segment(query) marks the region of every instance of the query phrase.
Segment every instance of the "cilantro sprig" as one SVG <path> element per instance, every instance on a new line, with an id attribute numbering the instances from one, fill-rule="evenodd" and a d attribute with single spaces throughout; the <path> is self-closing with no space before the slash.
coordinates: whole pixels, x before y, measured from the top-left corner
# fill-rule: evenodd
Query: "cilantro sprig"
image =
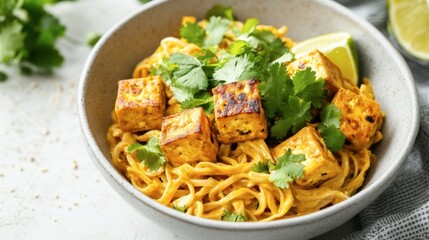
<path id="1" fill-rule="evenodd" d="M 334 152 L 338 151 L 343 147 L 345 140 L 345 136 L 341 130 L 339 129 L 340 127 L 341 111 L 333 104 L 329 104 L 323 108 L 320 115 L 321 119 L 321 122 L 318 128 L 323 138 L 325 143 L 330 150 Z"/>
<path id="2" fill-rule="evenodd" d="M 164 155 L 161 150 L 160 146 L 159 141 L 156 137 L 153 137 L 149 139 L 149 141 L 144 145 L 143 145 L 137 142 L 133 143 L 128 147 L 127 152 L 131 154 L 135 152 L 136 152 L 136 156 L 139 161 L 144 163 L 151 171 L 155 171 L 164 166 L 166 162 L 166 159 Z"/>
<path id="3" fill-rule="evenodd" d="M 180 32 L 181 37 L 185 39 L 190 43 L 193 43 L 199 46 L 204 47 L 208 47 L 218 45 L 222 40 L 225 34 L 228 30 L 230 21 L 228 19 L 217 16 L 211 16 L 207 22 L 205 29 L 197 24 L 199 23 L 192 23 L 188 22 L 183 26 L 181 27 Z"/>
<path id="4" fill-rule="evenodd" d="M 270 164 L 270 168 L 272 171 L 269 180 L 273 182 L 276 186 L 283 189 L 285 188 L 289 188 L 289 183 L 302 176 L 304 172 L 304 165 L 300 163 L 306 160 L 305 155 L 301 154 L 292 154 L 291 149 L 288 149 L 284 155 L 277 159 L 277 165 Z"/>
<path id="5" fill-rule="evenodd" d="M 310 112 L 311 107 L 319 108 L 326 99 L 325 85 L 325 81 L 316 78 L 315 72 L 308 68 L 297 72 L 292 78 L 287 74 L 285 64 L 276 62 L 269 67 L 268 77 L 262 82 L 260 87 L 263 100 L 263 104 L 267 117 L 273 124 L 271 127 L 271 135 L 277 139 L 281 139 L 287 136 L 290 132 L 295 133 L 305 126 L 307 122 L 311 121 L 313 117 Z"/>
<path id="6" fill-rule="evenodd" d="M 2 0 L 0 4 L 0 46 L 0 63 L 9 64 L 18 64 L 23 73 L 30 73 L 34 72 L 49 73 L 55 68 L 62 65 L 64 58 L 55 45 L 57 40 L 64 36 L 66 29 L 59 19 L 45 9 L 45 5 L 52 4 L 65 0 L 42 0 L 44 1 L 28 0 L 21 1 L 15 0 Z"/>
<path id="7" fill-rule="evenodd" d="M 303 176 L 304 170 L 304 166 L 301 162 L 306 160 L 305 155 L 301 154 L 293 154 L 291 150 L 292 149 L 288 149 L 285 154 L 278 158 L 276 164 L 269 162 L 259 162 L 252 167 L 252 171 L 262 173 L 270 174 L 269 180 L 276 186 L 283 189 L 285 188 L 289 188 L 289 183 Z"/>

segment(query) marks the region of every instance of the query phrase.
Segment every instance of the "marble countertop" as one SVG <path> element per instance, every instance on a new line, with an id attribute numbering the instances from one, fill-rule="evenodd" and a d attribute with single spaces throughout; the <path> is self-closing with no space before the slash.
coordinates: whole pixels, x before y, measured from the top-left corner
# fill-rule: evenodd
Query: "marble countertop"
<path id="1" fill-rule="evenodd" d="M 81 0 L 74 2 L 65 2 L 58 4 L 51 9 L 67 27 L 67 36 L 73 40 L 62 39 L 58 45 L 65 58 L 64 65 L 51 76 L 23 76 L 14 68 L 0 66 L 0 70 L 7 72 L 10 78 L 6 81 L 0 84 L 0 174 L 0 239 L 160 239 L 187 239 L 168 231 L 168 228 L 156 225 L 136 212 L 110 187 L 97 170 L 86 152 L 80 130 L 76 102 L 78 81 L 85 61 L 90 51 L 84 42 L 85 35 L 90 32 L 104 32 L 123 17 L 142 5 L 136 0 Z M 350 231 L 358 228 L 358 220 L 354 218 L 343 226 L 317 239 L 335 239 Z"/>

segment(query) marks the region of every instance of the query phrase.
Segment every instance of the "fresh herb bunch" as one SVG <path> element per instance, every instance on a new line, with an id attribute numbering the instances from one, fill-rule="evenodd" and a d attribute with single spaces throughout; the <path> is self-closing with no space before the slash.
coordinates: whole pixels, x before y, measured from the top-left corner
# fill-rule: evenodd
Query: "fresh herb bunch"
<path id="1" fill-rule="evenodd" d="M 0 63 L 9 64 L 18 64 L 22 72 L 26 74 L 31 74 L 32 72 L 51 73 L 53 68 L 59 67 L 63 63 L 64 58 L 56 47 L 55 44 L 58 39 L 64 36 L 66 28 L 57 18 L 46 10 L 45 6 L 67 0 L 0 0 Z"/>
<path id="2" fill-rule="evenodd" d="M 327 99 L 324 80 L 317 78 L 315 72 L 309 68 L 296 72 L 294 76 L 289 76 L 285 65 L 294 60 L 294 55 L 289 50 L 284 42 L 269 30 L 257 28 L 259 20 L 255 18 L 248 18 L 241 28 L 236 25 L 232 9 L 224 6 L 216 6 L 207 12 L 205 29 L 197 23 L 187 22 L 180 29 L 180 37 L 200 47 L 200 51 L 193 55 L 175 53 L 165 59 L 159 64 L 152 66 L 151 74 L 162 76 L 173 93 L 184 109 L 203 106 L 207 114 L 213 111 L 213 103 L 210 89 L 221 84 L 250 79 L 258 79 L 260 83 L 260 89 L 263 105 L 270 129 L 270 142 L 277 142 L 297 132 L 308 123 L 316 120 L 311 111 L 315 109 L 319 111 L 326 105 Z M 340 115 L 334 113 L 340 111 L 332 104 L 322 115 L 322 122 L 319 129 L 329 148 L 334 151 L 340 150 L 344 142 L 339 126 Z M 226 49 L 220 49 L 218 45 L 233 34 L 235 41 Z"/>

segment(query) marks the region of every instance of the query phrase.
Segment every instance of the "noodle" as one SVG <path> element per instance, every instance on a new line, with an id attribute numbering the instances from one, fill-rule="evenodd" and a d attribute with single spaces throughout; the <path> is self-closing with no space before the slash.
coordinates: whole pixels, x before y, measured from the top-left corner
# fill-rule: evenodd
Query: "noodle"
<path id="1" fill-rule="evenodd" d="M 289 188 L 280 188 L 275 186 L 268 173 L 259 173 L 252 171 L 252 167 L 259 162 L 275 162 L 270 149 L 264 140 L 256 140 L 239 142 L 235 144 L 220 144 L 218 153 L 217 162 L 205 162 L 185 163 L 175 167 L 167 162 L 164 167 L 156 171 L 152 171 L 132 154 L 127 152 L 127 148 L 133 143 L 137 142 L 142 143 L 148 142 L 151 137 L 160 138 L 161 132 L 157 130 L 133 133 L 122 131 L 113 112 L 113 123 L 108 131 L 107 138 L 111 148 L 112 162 L 139 191 L 166 206 L 182 211 L 187 214 L 210 219 L 220 220 L 225 210 L 245 215 L 248 221 L 269 221 L 302 215 L 317 211 L 347 199 L 363 185 L 366 173 L 375 160 L 375 156 L 369 149 L 371 145 L 381 140 L 382 135 L 379 130 L 383 122 L 383 115 L 379 118 L 376 129 L 369 144 L 359 151 L 345 148 L 333 154 L 340 167 L 339 174 L 316 187 L 303 187 L 293 182 L 289 184 Z M 140 78 L 150 75 L 150 70 L 153 65 L 161 63 L 162 59 L 178 52 L 190 55 L 194 54 L 201 49 L 197 45 L 188 43 L 184 40 L 173 37 L 167 37 L 162 40 L 160 45 L 152 55 L 146 58 L 137 65 L 133 73 L 133 78 Z M 374 95 L 369 79 L 365 79 L 360 89 L 350 84 L 345 84 L 347 89 L 374 100 Z M 170 115 L 180 111 L 180 104 L 167 88 L 167 109 L 166 114 Z M 284 36 L 288 28 L 284 27 L 278 29 L 271 26 L 257 26 L 272 32 L 279 37 L 290 47 L 294 43 Z M 234 35 L 228 32 L 219 47 L 227 48 L 235 40 Z M 242 26 L 242 22 L 235 22 L 238 28 Z M 195 21 L 191 17 L 186 21 Z M 201 25 L 206 24 L 202 20 Z"/>

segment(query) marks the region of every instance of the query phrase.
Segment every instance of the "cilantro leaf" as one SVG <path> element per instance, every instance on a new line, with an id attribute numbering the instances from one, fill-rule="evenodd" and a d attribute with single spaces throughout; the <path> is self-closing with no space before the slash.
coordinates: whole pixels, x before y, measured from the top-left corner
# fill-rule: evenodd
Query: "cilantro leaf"
<path id="1" fill-rule="evenodd" d="M 267 163 L 263 162 L 258 162 L 258 163 L 252 166 L 252 171 L 259 173 L 265 173 L 269 174 L 269 168 Z"/>
<path id="2" fill-rule="evenodd" d="M 321 120 L 321 125 L 322 125 L 327 127 L 332 125 L 338 128 L 340 127 L 341 111 L 333 104 L 328 104 L 330 105 L 326 105 L 322 110 L 320 114 Z"/>
<path id="3" fill-rule="evenodd" d="M 267 30 L 258 30 L 256 29 L 248 36 L 253 37 L 254 44 L 256 44 L 263 48 L 266 53 L 266 54 L 270 59 L 272 61 L 279 58 L 280 57 L 287 52 L 289 52 L 289 49 L 281 39 L 276 37 L 271 31 Z"/>
<path id="4" fill-rule="evenodd" d="M 149 139 L 149 141 L 144 145 L 137 143 L 138 142 L 132 144 L 128 147 L 127 152 L 131 154 L 131 153 L 136 152 L 136 156 L 138 160 L 144 163 L 151 171 L 155 171 L 164 166 L 167 160 L 161 150 L 160 146 L 159 141 L 157 138 L 153 137 Z"/>
<path id="5" fill-rule="evenodd" d="M 252 46 L 247 42 L 243 40 L 236 40 L 231 44 L 227 50 L 228 53 L 234 56 L 238 56 L 244 54 L 244 53 L 248 53 L 252 50 Z"/>
<path id="6" fill-rule="evenodd" d="M 208 80 L 206 75 L 202 68 L 201 62 L 195 57 L 179 53 L 175 53 L 171 55 L 170 60 L 169 60 L 171 64 L 175 64 L 179 67 L 173 72 L 173 85 L 177 87 L 179 86 L 182 88 L 188 89 L 191 93 L 195 93 L 200 90 L 205 90 L 208 86 Z"/>
<path id="7" fill-rule="evenodd" d="M 207 46 L 215 46 L 219 44 L 222 40 L 229 27 L 229 20 L 221 17 L 212 16 L 207 22 L 205 29 L 196 23 L 191 23 L 187 22 L 184 26 L 181 27 L 180 32 L 180 36 L 190 42 L 202 47 Z"/>
<path id="8" fill-rule="evenodd" d="M 18 20 L 14 20 L 7 22 L 0 22 L 0 62 L 6 63 L 10 62 L 21 54 L 18 53 L 22 52 L 24 45 L 25 34 L 22 32 L 23 28 L 22 24 Z"/>
<path id="9" fill-rule="evenodd" d="M 269 118 L 273 118 L 280 109 L 284 106 L 283 101 L 284 96 L 289 95 L 293 87 L 289 77 L 286 72 L 284 64 L 276 63 L 270 66 L 268 77 L 260 85 L 261 94 L 264 101 L 263 104 L 266 116 Z"/>
<path id="10" fill-rule="evenodd" d="M 14 63 L 18 64 L 23 73 L 39 72 L 46 73 L 52 72 L 52 69 L 61 65 L 64 59 L 55 45 L 59 38 L 63 37 L 66 29 L 59 19 L 50 13 L 45 9 L 45 5 L 59 2 L 62 0 L 43 0 L 37 1 L 33 0 L 19 1 L 3 0 L 0 4 L 0 44 L 2 47 L 0 50 L 0 62 L 5 63 Z"/>
<path id="11" fill-rule="evenodd" d="M 336 127 L 332 125 L 328 127 L 323 127 L 319 129 L 323 137 L 324 141 L 327 146 L 331 151 L 335 152 L 339 150 L 343 147 L 345 140 L 345 136 L 341 130 Z"/>
<path id="12" fill-rule="evenodd" d="M 225 209 L 222 214 L 221 220 L 223 221 L 238 222 L 243 222 L 247 221 L 247 219 L 246 215 L 242 214 L 236 214 L 226 209 Z"/>
<path id="13" fill-rule="evenodd" d="M 271 126 L 270 130 L 271 136 L 281 140 L 290 133 L 295 133 L 307 124 L 313 118 L 310 112 L 311 107 L 320 107 L 326 98 L 326 92 L 324 86 L 324 81 L 316 79 L 315 73 L 308 69 L 296 73 L 291 79 L 288 75 L 284 63 L 273 62 L 260 86 L 261 94 L 266 117 L 270 120 Z"/>
<path id="14" fill-rule="evenodd" d="M 242 31 L 242 33 L 249 33 L 253 32 L 256 28 L 256 27 L 259 23 L 259 20 L 256 18 L 251 18 L 247 19 L 243 26 Z"/>
<path id="15" fill-rule="evenodd" d="M 290 95 L 283 109 L 282 118 L 274 122 L 276 123 L 272 126 L 271 131 L 272 136 L 278 138 L 276 139 L 281 139 L 287 136 L 290 130 L 294 133 L 298 132 L 298 131 L 307 124 L 305 123 L 309 121 L 313 118 L 310 113 L 311 104 L 310 102 L 306 102 L 293 95 Z"/>
<path id="16" fill-rule="evenodd" d="M 232 21 L 233 19 L 234 21 L 233 11 L 232 7 L 228 6 L 216 5 L 214 6 L 208 10 L 205 16 L 205 19 L 209 19 L 213 16 L 215 16 L 227 19 Z"/>
<path id="17" fill-rule="evenodd" d="M 304 69 L 306 70 L 296 72 L 296 74 L 292 78 L 292 82 L 293 80 L 295 94 L 305 101 L 310 101 L 312 105 L 317 108 L 321 107 L 322 101 L 326 100 L 325 85 L 325 81 L 321 79 L 316 79 L 316 73 L 309 68 Z"/>
<path id="18" fill-rule="evenodd" d="M 302 176 L 304 172 L 304 166 L 301 162 L 306 160 L 305 155 L 301 154 L 293 154 L 290 148 L 284 155 L 277 159 L 277 164 L 271 164 L 271 174 L 269 178 L 270 181 L 274 182 L 274 185 L 278 187 L 283 189 L 285 188 L 289 188 L 289 183 Z"/>
<path id="19" fill-rule="evenodd" d="M 205 41 L 206 33 L 205 29 L 198 25 L 198 23 L 192 23 L 188 22 L 183 26 L 181 26 L 180 31 L 180 36 L 185 39 L 190 43 L 193 43 L 199 46 L 203 46 Z"/>
<path id="20" fill-rule="evenodd" d="M 333 104 L 329 104 L 323 108 L 320 115 L 321 119 L 321 122 L 318 128 L 323 138 L 325 143 L 330 150 L 334 152 L 338 151 L 343 147 L 345 140 L 345 136 L 341 130 L 339 129 L 340 125 L 341 113 L 339 109 Z"/>
<path id="21" fill-rule="evenodd" d="M 222 81 L 229 83 L 249 79 L 253 77 L 258 75 L 257 72 L 251 71 L 256 62 L 251 61 L 248 55 L 242 55 L 244 56 L 233 57 L 228 61 L 220 68 L 216 69 L 215 73 L 213 75 L 214 80 Z"/>
<path id="22" fill-rule="evenodd" d="M 209 64 L 211 64 L 211 62 L 215 62 L 219 60 L 218 59 L 216 55 L 211 49 L 207 48 L 203 48 L 193 55 L 201 62 L 206 65 Z"/>
<path id="23" fill-rule="evenodd" d="M 207 36 L 204 42 L 205 47 L 206 46 L 212 46 L 217 45 L 222 41 L 223 37 L 228 30 L 229 24 L 229 20 L 220 17 L 212 16 L 207 23 L 206 28 Z"/>
<path id="24" fill-rule="evenodd" d="M 283 55 L 273 61 L 272 63 L 284 63 L 291 62 L 295 57 L 294 53 L 290 52 L 285 52 Z"/>
<path id="25" fill-rule="evenodd" d="M 181 107 L 184 109 L 195 108 L 193 107 L 201 106 L 203 107 L 206 113 L 206 114 L 210 114 L 212 111 L 214 107 L 213 98 L 208 92 L 199 92 L 192 97 L 185 100 L 181 102 Z"/>

